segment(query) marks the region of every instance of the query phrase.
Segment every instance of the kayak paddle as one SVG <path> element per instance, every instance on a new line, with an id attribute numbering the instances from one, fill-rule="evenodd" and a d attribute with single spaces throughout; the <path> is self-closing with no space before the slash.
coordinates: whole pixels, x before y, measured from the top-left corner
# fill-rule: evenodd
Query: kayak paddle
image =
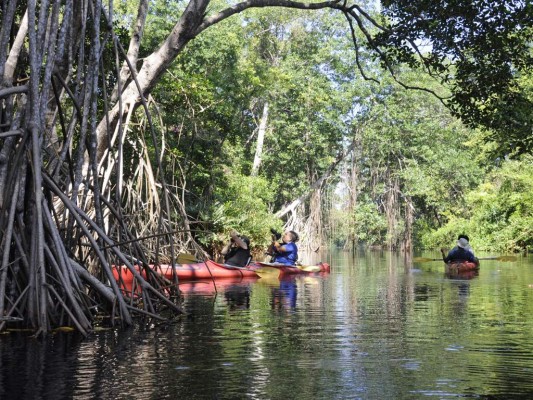
<path id="1" fill-rule="evenodd" d="M 198 262 L 196 258 L 193 254 L 186 253 L 182 253 L 178 255 L 177 259 L 177 263 L 180 264 L 187 264 L 196 263 Z"/>
<path id="2" fill-rule="evenodd" d="M 478 260 L 493 260 L 505 262 L 513 262 L 517 260 L 517 256 L 499 256 L 497 257 L 486 257 L 478 258 Z M 415 257 L 414 259 L 413 257 L 413 262 L 420 262 L 439 261 L 443 261 L 443 259 L 441 258 L 431 258 Z"/>

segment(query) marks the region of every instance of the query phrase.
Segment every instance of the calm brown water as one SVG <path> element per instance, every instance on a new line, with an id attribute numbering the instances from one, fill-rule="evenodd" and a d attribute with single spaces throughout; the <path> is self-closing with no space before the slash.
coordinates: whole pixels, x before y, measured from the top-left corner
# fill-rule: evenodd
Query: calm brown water
<path id="1" fill-rule="evenodd" d="M 43 342 L 13 333 L 0 335 L 0 399 L 438 399 L 461 398 L 488 399 L 533 399 L 533 257 L 512 263 L 483 262 L 479 275 L 453 279 L 445 276 L 440 262 L 413 264 L 391 253 L 368 253 L 353 256 L 344 252 L 325 257 L 333 267 L 328 276 L 300 276 L 281 282 L 274 276 L 251 282 L 214 287 L 206 283 L 187 288 L 183 305 L 188 315 L 173 324 L 120 331 L 101 331 L 82 341 L 73 334 L 59 334 Z M 422 254 L 433 258 L 438 254 Z"/>

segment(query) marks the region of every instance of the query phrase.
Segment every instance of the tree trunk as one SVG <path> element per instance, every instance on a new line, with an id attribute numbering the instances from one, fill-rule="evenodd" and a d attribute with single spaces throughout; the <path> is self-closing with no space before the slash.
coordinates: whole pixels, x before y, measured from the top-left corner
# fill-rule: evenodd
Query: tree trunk
<path id="1" fill-rule="evenodd" d="M 348 192 L 348 205 L 346 211 L 349 223 L 348 237 L 343 248 L 352 250 L 357 247 L 358 239 L 357 235 L 355 233 L 354 229 L 349 229 L 353 226 L 355 215 L 359 191 L 359 184 L 360 176 L 359 165 L 361 158 L 361 153 L 362 149 L 361 144 L 361 132 L 356 129 L 355 138 L 356 143 L 354 147 L 348 169 L 349 172 L 348 179 L 345 184 Z"/>
<path id="2" fill-rule="evenodd" d="M 258 130 L 258 134 L 254 159 L 253 165 L 251 173 L 252 176 L 256 176 L 259 170 L 262 158 L 262 153 L 265 134 L 267 127 L 269 105 L 267 101 L 264 104 L 263 111 Z"/>
<path id="3" fill-rule="evenodd" d="M 414 206 L 410 197 L 407 195 L 404 208 L 405 218 L 405 229 L 402 244 L 402 250 L 406 253 L 412 253 L 413 246 L 412 239 L 413 226 L 414 216 Z"/>
<path id="4" fill-rule="evenodd" d="M 352 153 L 354 147 L 358 144 L 355 138 L 345 151 L 340 151 L 336 158 L 330 165 L 321 177 L 318 179 L 310 186 L 308 191 L 294 200 L 287 206 L 275 213 L 276 217 L 281 217 L 294 210 L 311 196 L 313 192 L 322 187 L 325 182 L 333 173 L 338 165 L 348 155 Z"/>
<path id="5" fill-rule="evenodd" d="M 137 65 L 139 49 L 141 44 L 146 20 L 148 12 L 148 0 L 139 0 L 139 6 L 137 16 L 126 57 L 128 62 L 124 61 L 117 84 L 111 97 L 111 102 L 114 103 L 118 100 L 118 94 L 121 93 L 131 75 L 129 65 L 133 66 L 133 74 L 137 73 L 136 65 Z"/>
<path id="6" fill-rule="evenodd" d="M 328 1 L 317 3 L 303 3 L 285 0 L 254 0 L 238 3 L 211 16 L 205 17 L 210 0 L 190 0 L 180 18 L 159 49 L 155 51 L 144 59 L 142 67 L 136 75 L 134 65 L 128 64 L 133 74 L 134 81 L 127 85 L 119 95 L 119 101 L 98 124 L 97 133 L 97 158 L 100 162 L 105 155 L 110 142 L 107 136 L 115 136 L 118 122 L 122 120 L 130 108 L 136 108 L 142 104 L 159 81 L 169 66 L 187 44 L 207 28 L 249 8 L 272 7 L 283 7 L 307 10 L 317 10 L 327 8 L 331 8 L 345 11 L 354 18 L 359 18 L 353 11 L 349 11 L 337 1 Z"/>
<path id="7" fill-rule="evenodd" d="M 391 250 L 397 249 L 398 239 L 397 233 L 398 229 L 398 218 L 399 214 L 398 209 L 398 196 L 399 192 L 398 183 L 398 178 L 391 176 L 391 171 L 387 171 L 387 189 L 385 196 L 384 206 L 387 223 L 387 247 Z"/>

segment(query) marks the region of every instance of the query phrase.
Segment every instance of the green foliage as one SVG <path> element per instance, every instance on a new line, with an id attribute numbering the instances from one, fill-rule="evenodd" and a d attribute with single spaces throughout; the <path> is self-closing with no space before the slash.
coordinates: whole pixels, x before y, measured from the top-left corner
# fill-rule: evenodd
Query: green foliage
<path id="1" fill-rule="evenodd" d="M 448 109 L 428 93 L 403 90 L 384 74 L 379 85 L 361 80 L 355 62 L 352 42 L 339 18 L 327 11 L 308 12 L 282 9 L 252 9 L 231 18 L 203 32 L 187 45 L 153 93 L 162 119 L 161 132 L 167 129 L 168 161 L 179 163 L 179 172 L 170 169 L 171 179 L 186 186 L 185 204 L 189 217 L 213 232 L 200 238 L 206 245 L 226 239 L 230 228 L 250 236 L 257 245 L 268 242 L 270 227 L 281 227 L 280 221 L 272 219 L 271 214 L 307 190 L 355 135 L 361 135 L 354 167 L 358 170 L 357 205 L 354 210 L 337 212 L 337 229 L 333 235 L 338 243 L 352 236 L 371 245 L 399 241 L 405 230 L 405 204 L 410 201 L 415 211 L 416 240 L 426 246 L 449 244 L 459 231 L 479 232 L 473 244 L 483 247 L 482 238 L 492 245 L 497 241 L 477 230 L 476 209 L 485 209 L 482 220 L 512 221 L 513 230 L 491 221 L 491 228 L 527 244 L 527 229 L 518 220 L 524 216 L 494 198 L 491 207 L 467 194 L 482 181 L 487 167 L 495 170 L 490 179 L 501 179 L 492 160 L 485 155 L 512 151 L 518 154 L 531 145 L 515 121 L 531 133 L 530 109 L 532 81 L 523 58 L 523 42 L 528 32 L 512 26 L 511 21 L 523 21 L 512 6 L 505 12 L 498 4 L 474 5 L 495 11 L 493 22 L 465 11 L 469 6 L 465 2 L 456 0 L 432 9 L 426 1 L 385 1 L 385 13 L 395 23 L 389 36 L 378 36 L 379 44 L 396 46 L 389 55 L 416 66 L 404 38 L 428 38 L 433 45 L 427 64 L 451 89 L 456 112 L 468 123 L 477 123 L 492 127 L 493 131 L 473 131 L 451 116 Z M 145 55 L 162 41 L 184 6 L 181 2 L 158 0 L 152 2 L 141 53 Z M 255 147 L 255 134 L 264 103 L 269 103 L 270 111 L 259 177 L 249 178 Z M 410 72 L 394 67 L 399 77 L 408 84 L 426 87 L 446 97 L 446 87 L 419 72 Z M 378 66 L 366 50 L 360 48 L 360 60 L 367 71 L 379 72 Z M 485 36 L 461 29 L 479 22 L 488 30 Z M 387 220 L 387 200 L 392 192 L 397 194 L 395 208 Z M 505 35 L 496 38 L 491 30 L 500 21 Z M 516 65 L 516 74 L 509 74 L 506 65 Z M 333 185 L 346 177 L 336 176 L 329 183 Z M 442 66 L 452 54 L 454 63 Z M 452 43 L 457 43 L 456 53 L 449 51 Z M 504 129 L 511 134 L 504 137 L 499 129 Z M 489 46 L 486 56 L 482 53 L 483 46 Z M 501 61 L 509 55 L 510 64 Z"/>
<path id="2" fill-rule="evenodd" d="M 470 242 L 474 249 L 481 250 L 480 243 L 480 238 L 473 233 L 474 225 L 470 219 L 464 216 L 458 217 L 454 215 L 448 215 L 448 222 L 442 227 L 433 231 L 429 229 L 420 232 L 419 239 L 419 246 L 425 248 L 432 249 L 444 247 L 445 248 L 450 248 L 454 246 L 459 234 L 466 234 L 470 237 Z"/>
<path id="3" fill-rule="evenodd" d="M 485 250 L 516 251 L 527 249 L 533 247 L 533 179 L 533 157 L 525 156 L 520 160 L 509 160 L 504 162 L 501 168 L 495 170 L 487 176 L 484 183 L 468 194 L 466 206 L 471 210 L 466 214 L 451 216 L 449 223 L 429 237 L 425 244 L 431 247 L 440 244 L 461 232 L 469 232 L 474 247 Z"/>
<path id="4" fill-rule="evenodd" d="M 223 169 L 229 164 L 244 175 L 250 171 L 255 148 L 254 134 L 265 102 L 270 104 L 270 112 L 260 174 L 270 182 L 270 190 L 274 196 L 268 205 L 270 211 L 275 211 L 305 191 L 322 174 L 341 147 L 350 124 L 346 122 L 346 115 L 352 106 L 351 90 L 346 90 L 349 82 L 338 83 L 333 80 L 332 68 L 323 61 L 336 51 L 330 42 L 321 39 L 323 26 L 330 30 L 334 25 L 327 17 L 323 23 L 320 18 L 296 19 L 298 13 L 278 10 L 270 12 L 250 10 L 247 14 L 217 25 L 217 29 L 208 30 L 189 44 L 154 93 L 159 102 L 165 125 L 170 127 L 169 143 L 187 175 L 187 212 L 196 217 L 210 215 L 218 186 L 226 185 Z"/>
<path id="5" fill-rule="evenodd" d="M 520 0 L 481 1 L 457 0 L 436 3 L 423 0 L 388 0 L 382 2 L 385 16 L 391 23 L 390 29 L 377 35 L 375 43 L 386 47 L 385 53 L 391 59 L 407 63 L 412 66 L 423 65 L 451 86 L 452 96 L 450 103 L 451 109 L 470 126 L 483 126 L 495 132 L 493 137 L 499 144 L 498 149 L 500 154 L 510 153 L 519 154 L 530 152 L 533 148 L 531 133 L 533 125 L 531 86 L 524 86 L 524 79 L 531 81 L 531 68 L 532 64 L 531 41 L 533 37 L 532 19 L 533 9 L 531 2 Z M 424 59 L 418 57 L 411 44 L 426 40 Z"/>
<path id="6" fill-rule="evenodd" d="M 385 242 L 385 238 L 387 233 L 387 223 L 383 214 L 379 212 L 378 208 L 374 203 L 368 202 L 359 202 L 356 207 L 353 215 L 354 221 L 354 234 L 358 241 L 370 245 L 381 245 Z"/>
<path id="7" fill-rule="evenodd" d="M 278 56 L 279 61 L 273 68 L 276 79 L 268 89 L 271 106 L 270 131 L 265 143 L 265 153 L 261 171 L 278 189 L 275 205 L 279 207 L 306 191 L 309 185 L 317 179 L 327 168 L 338 151 L 342 149 L 346 136 L 351 133 L 353 117 L 348 116 L 353 103 L 354 88 L 341 80 L 345 79 L 346 66 L 338 61 L 338 38 L 333 34 L 324 38 L 324 31 L 331 32 L 333 28 L 330 20 L 324 14 L 318 17 L 294 20 L 283 29 L 284 35 L 278 38 L 279 29 L 271 29 L 271 40 L 277 42 Z M 337 66 L 345 70 L 335 70 Z"/>
<path id="8" fill-rule="evenodd" d="M 382 244 L 391 243 L 394 247 L 399 246 L 405 232 L 405 209 L 407 202 L 414 207 L 415 221 L 415 241 L 424 240 L 421 236 L 447 222 L 450 212 L 457 212 L 463 208 L 465 194 L 479 183 L 483 173 L 473 155 L 475 151 L 470 145 L 472 131 L 462 125 L 439 101 L 429 94 L 416 91 L 406 91 L 386 82 L 360 100 L 364 110 L 362 118 L 366 122 L 361 129 L 361 148 L 357 151 L 359 155 L 355 162 L 358 173 L 358 193 L 371 199 L 370 203 L 375 204 L 382 218 L 389 217 L 390 226 L 385 225 L 384 231 L 391 230 L 378 236 Z M 416 73 L 402 73 L 401 78 L 407 81 L 417 81 L 429 87 L 437 88 L 433 82 Z M 365 237 L 358 229 L 356 220 L 351 230 L 359 237 Z M 358 218 L 365 221 L 364 215 L 359 214 Z"/>
<path id="9" fill-rule="evenodd" d="M 329 217 L 330 230 L 329 239 L 338 247 L 346 247 L 349 240 L 354 240 L 356 244 L 363 244 L 368 246 L 375 245 L 380 246 L 386 241 L 387 229 L 387 223 L 383 214 L 369 196 L 364 195 L 359 198 L 354 210 L 349 216 L 344 209 L 335 206 L 330 212 Z M 337 198 L 337 202 L 342 202 L 343 197 L 342 194 Z"/>
<path id="10" fill-rule="evenodd" d="M 232 170 L 228 166 L 224 180 L 216 188 L 214 194 L 215 199 L 207 211 L 201 214 L 203 221 L 210 221 L 209 229 L 212 233 L 200 236 L 200 240 L 206 245 L 211 247 L 214 243 L 227 241 L 230 231 L 234 230 L 250 238 L 252 247 L 263 247 L 269 244 L 271 236 L 269 228 L 281 229 L 281 222 L 269 212 L 267 205 L 272 200 L 274 193 L 269 183 L 264 178 L 247 176 Z"/>

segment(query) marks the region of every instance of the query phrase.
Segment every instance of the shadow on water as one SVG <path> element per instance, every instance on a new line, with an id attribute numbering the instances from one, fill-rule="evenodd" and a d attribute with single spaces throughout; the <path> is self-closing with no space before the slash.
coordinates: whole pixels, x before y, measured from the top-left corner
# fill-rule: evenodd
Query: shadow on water
<path id="1" fill-rule="evenodd" d="M 228 306 L 229 310 L 242 310 L 250 308 L 250 299 L 251 289 L 249 285 L 235 284 L 227 287 L 224 292 L 224 297 Z"/>
<path id="2" fill-rule="evenodd" d="M 24 333 L 11 333 L 2 337 L 0 341 L 0 399 L 61 399 L 72 398 L 75 392 L 76 368 L 78 353 L 83 338 L 76 334 L 59 333 L 52 338 L 42 341 L 37 340 Z"/>

